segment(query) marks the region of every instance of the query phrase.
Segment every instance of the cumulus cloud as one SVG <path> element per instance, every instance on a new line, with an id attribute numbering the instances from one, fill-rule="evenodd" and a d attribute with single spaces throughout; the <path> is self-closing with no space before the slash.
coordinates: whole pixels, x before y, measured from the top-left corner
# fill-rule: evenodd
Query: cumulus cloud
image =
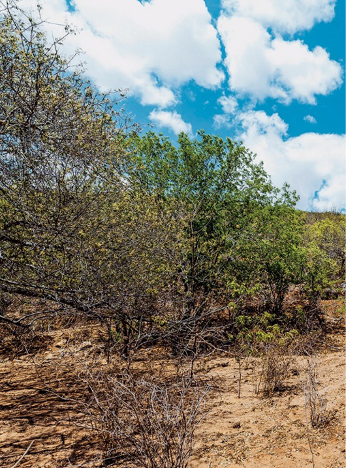
<path id="1" fill-rule="evenodd" d="M 165 127 L 171 130 L 176 134 L 178 134 L 181 132 L 187 133 L 188 135 L 192 136 L 192 127 L 190 123 L 186 123 L 182 118 L 181 115 L 174 111 L 173 112 L 160 110 L 155 110 L 150 113 L 149 118 L 152 121 L 159 127 L 161 128 Z"/>
<path id="2" fill-rule="evenodd" d="M 230 114 L 226 114 L 224 113 L 222 114 L 218 114 L 214 115 L 213 120 L 213 126 L 218 129 L 223 128 L 231 128 L 232 126 L 232 122 L 230 118 Z"/>
<path id="3" fill-rule="evenodd" d="M 331 21 L 334 16 L 335 0 L 222 0 L 223 10 L 216 24 L 225 48 L 226 56 L 224 63 L 229 75 L 229 89 L 239 98 L 249 97 L 252 104 L 270 97 L 287 104 L 293 100 L 316 105 L 316 96 L 329 94 L 343 83 L 343 72 L 340 64 L 332 60 L 326 50 L 319 46 L 311 50 L 302 40 L 291 36 L 290 40 L 285 40 L 282 35 L 286 33 L 291 34 L 312 28 L 316 22 Z M 250 149 L 257 154 L 259 160 L 263 160 L 267 171 L 272 177 L 275 185 L 280 186 L 287 181 L 301 196 L 300 207 L 321 209 L 345 206 L 344 193 L 345 167 L 344 163 L 345 145 L 345 135 L 307 133 L 289 139 L 288 126 L 277 113 L 269 115 L 262 111 L 248 110 L 238 113 L 232 120 L 224 107 L 222 114 L 214 115 L 214 127 L 233 127 L 239 130 L 239 136 Z M 305 120 L 311 123 L 317 123 L 313 116 L 306 116 Z"/>
<path id="4" fill-rule="evenodd" d="M 231 128 L 235 119 L 233 117 L 238 109 L 238 100 L 233 96 L 229 96 L 223 95 L 216 101 L 221 105 L 222 113 L 214 115 L 213 120 L 213 126 L 216 128 Z"/>
<path id="5" fill-rule="evenodd" d="M 81 32 L 66 39 L 65 50 L 69 54 L 79 47 L 85 51 L 84 59 L 90 78 L 102 89 L 126 88 L 144 104 L 156 106 L 148 118 L 160 128 L 167 128 L 178 134 L 182 131 L 192 135 L 192 125 L 185 122 L 180 114 L 166 109 L 177 103 L 181 86 L 192 80 L 202 87 L 213 89 L 220 87 L 225 76 L 219 67 L 221 59 L 219 36 L 223 42 L 226 55 L 224 64 L 229 76 L 229 90 L 218 100 L 221 110 L 214 118 L 214 126 L 241 128 L 240 137 L 249 148 L 258 154 L 258 159 L 263 160 L 267 171 L 272 175 L 274 183 L 280 187 L 286 180 L 301 196 L 300 207 L 328 208 L 344 206 L 344 173 L 345 135 L 307 133 L 290 139 L 287 125 L 277 114 L 269 115 L 262 111 L 239 111 L 238 99 L 249 96 L 251 103 L 271 97 L 287 104 L 294 100 L 315 105 L 317 95 L 327 95 L 342 84 L 343 74 L 340 64 L 332 60 L 326 50 L 318 46 L 312 50 L 300 39 L 293 36 L 296 32 L 309 29 L 317 22 L 331 21 L 334 15 L 335 0 L 222 0 L 222 10 L 215 29 L 204 0 L 97 0 L 73 0 L 74 11 L 68 11 L 67 0 L 44 0 L 41 16 L 51 22 L 44 27 L 58 37 L 62 32 L 61 24 L 70 23 Z M 21 0 L 19 6 L 36 8 L 36 0 Z M 306 115 L 305 119 L 313 124 L 313 117 Z M 289 41 L 283 34 L 292 34 Z"/>
<path id="6" fill-rule="evenodd" d="M 192 80 L 205 88 L 214 88 L 219 86 L 225 75 L 216 66 L 221 59 L 220 46 L 216 30 L 212 24 L 210 15 L 203 0 L 153 0 L 141 3 L 137 0 L 73 0 L 74 12 L 68 12 L 66 0 L 46 0 L 43 4 L 42 16 L 51 22 L 64 24 L 65 21 L 76 26 L 80 33 L 69 38 L 66 45 L 71 50 L 79 47 L 85 51 L 85 59 L 89 75 L 103 89 L 123 87 L 130 88 L 130 92 L 139 96 L 142 104 L 158 105 L 164 107 L 174 104 L 176 100 L 174 88 Z M 30 6 L 34 8 L 37 0 L 25 0 L 20 4 L 26 8 Z M 48 29 L 56 31 L 56 26 L 50 24 Z"/>
<path id="7" fill-rule="evenodd" d="M 286 139 L 288 128 L 287 124 L 276 114 L 270 116 L 262 111 L 251 111 L 239 115 L 243 130 L 240 136 L 246 146 L 257 154 L 257 159 L 263 161 L 266 170 L 272 177 L 275 186 L 282 186 L 284 182 L 288 182 L 298 193 L 301 198 L 298 206 L 303 209 L 322 209 L 335 208 L 340 209 L 345 207 L 345 156 L 346 144 L 345 135 L 308 133 L 295 137 Z"/>
<path id="8" fill-rule="evenodd" d="M 306 121 L 312 124 L 316 124 L 317 122 L 317 120 L 315 119 L 316 118 L 310 115 L 306 115 L 304 118 L 304 121 Z"/>
<path id="9" fill-rule="evenodd" d="M 328 209 L 345 210 L 345 178 L 344 174 L 335 174 L 333 178 L 332 182 L 327 183 L 323 183 L 317 194 L 317 196 L 314 200 L 313 205 L 315 209 L 320 211 L 324 211 Z"/>
<path id="10" fill-rule="evenodd" d="M 89 76 L 104 90 L 111 88 L 129 88 L 131 94 L 137 96 L 143 105 L 156 105 L 162 108 L 174 105 L 178 102 L 177 88 L 193 79 L 200 86 L 212 89 L 220 87 L 225 75 L 219 67 L 221 56 L 219 38 L 204 0 L 154 0 L 141 2 L 137 0 L 73 0 L 74 11 L 68 11 L 67 0 L 44 0 L 42 16 L 51 22 L 47 27 L 57 35 L 62 32 L 53 23 L 69 23 L 75 25 L 80 32 L 66 40 L 66 48 L 71 53 L 77 46 L 86 52 L 84 56 Z M 294 98 L 314 105 L 316 94 L 326 95 L 342 84 L 342 69 L 338 63 L 330 59 L 328 54 L 321 46 L 311 50 L 300 40 L 285 41 L 278 33 L 296 31 L 309 28 L 318 21 L 328 21 L 333 19 L 335 0 L 222 0 L 223 9 L 217 24 L 227 55 L 224 64 L 230 76 L 229 85 L 234 93 L 249 95 L 259 100 L 272 97 L 288 103 Z M 36 0 L 21 0 L 20 5 L 35 8 Z"/>
<path id="11" fill-rule="evenodd" d="M 342 69 L 339 63 L 331 60 L 326 50 L 319 46 L 311 50 L 300 40 L 284 41 L 281 36 L 273 37 L 261 23 L 252 18 L 235 14 L 231 16 L 227 13 L 222 13 L 218 20 L 218 29 L 225 47 L 226 52 L 225 65 L 229 74 L 229 85 L 231 90 L 242 95 L 248 95 L 260 100 L 270 96 L 288 104 L 294 99 L 311 104 L 316 104 L 316 94 L 326 95 L 342 84 Z"/>
<path id="12" fill-rule="evenodd" d="M 336 0 L 241 0 L 222 0 L 222 6 L 229 14 L 251 18 L 257 21 L 267 28 L 272 28 L 277 32 L 293 34 L 298 31 L 307 30 L 311 29 L 316 22 L 327 22 L 333 20 Z"/>
<path id="13" fill-rule="evenodd" d="M 223 95 L 217 101 L 222 107 L 223 112 L 227 114 L 232 114 L 236 111 L 238 106 L 238 102 L 236 98 L 232 96 L 228 96 Z"/>

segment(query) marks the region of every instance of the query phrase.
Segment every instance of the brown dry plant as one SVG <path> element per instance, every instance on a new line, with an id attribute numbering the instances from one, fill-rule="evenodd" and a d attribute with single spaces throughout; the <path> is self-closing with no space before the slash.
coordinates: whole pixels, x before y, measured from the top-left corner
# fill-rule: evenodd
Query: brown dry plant
<path id="1" fill-rule="evenodd" d="M 309 424 L 314 428 L 326 426 L 334 416 L 334 413 L 327 409 L 327 400 L 320 389 L 320 383 L 315 359 L 313 356 L 311 359 L 307 359 L 306 378 L 305 382 L 303 382 L 303 389 L 305 397 L 305 407 L 308 413 Z"/>
<path id="2" fill-rule="evenodd" d="M 255 388 L 255 392 L 257 395 L 261 395 L 265 397 L 269 397 L 273 395 L 273 393 L 283 390 L 285 382 L 289 375 L 293 361 L 293 356 L 286 347 L 276 342 L 265 345 L 261 359 L 259 376 L 258 377 Z"/>
<path id="3" fill-rule="evenodd" d="M 158 382 L 151 377 L 137 377 L 130 373 L 114 374 L 85 368 L 79 375 L 88 388 L 89 396 L 82 404 L 81 412 L 84 417 L 78 418 L 77 425 L 84 427 L 100 437 L 104 463 L 108 466 L 119 463 L 126 467 L 161 468 L 186 468 L 193 451 L 194 437 L 195 431 L 205 413 L 204 408 L 204 400 L 209 390 L 207 386 L 198 387 L 190 380 L 183 377 L 178 377 L 168 382 Z"/>

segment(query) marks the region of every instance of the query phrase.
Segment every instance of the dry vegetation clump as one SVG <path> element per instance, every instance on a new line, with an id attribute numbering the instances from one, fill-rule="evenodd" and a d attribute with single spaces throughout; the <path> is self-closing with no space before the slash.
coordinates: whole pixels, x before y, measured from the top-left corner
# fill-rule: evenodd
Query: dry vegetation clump
<path id="1" fill-rule="evenodd" d="M 272 396 L 274 392 L 279 392 L 284 390 L 286 380 L 290 374 L 290 373 L 294 359 L 289 349 L 285 346 L 283 346 L 275 342 L 274 343 L 266 344 L 263 348 L 262 355 L 260 359 L 260 370 L 255 390 L 255 393 L 268 397 Z"/>
<path id="2" fill-rule="evenodd" d="M 313 356 L 311 359 L 307 359 L 306 375 L 306 379 L 303 383 L 303 390 L 305 398 L 305 407 L 308 414 L 308 421 L 312 428 L 323 427 L 329 424 L 335 415 L 335 412 L 327 410 L 327 399 L 321 387 L 321 383 L 318 374 L 315 358 Z"/>
<path id="3" fill-rule="evenodd" d="M 126 467 L 161 468 L 186 468 L 193 449 L 195 431 L 204 414 L 204 400 L 208 392 L 208 387 L 192 386 L 190 381 L 185 378 L 172 378 L 169 382 L 159 381 L 148 376 L 144 377 L 137 377 L 132 374 L 124 374 L 119 377 L 111 374 L 106 374 L 102 371 L 92 371 L 86 367 L 79 375 L 90 392 L 90 396 L 82 405 L 80 411 L 84 416 L 78 418 L 78 425 L 83 427 L 98 435 L 101 442 L 100 447 L 105 465 L 116 465 L 120 463 Z"/>
<path id="4" fill-rule="evenodd" d="M 316 468 L 315 457 L 315 452 L 314 447 L 316 443 L 315 438 L 315 429 L 326 428 L 336 416 L 337 410 L 327 410 L 327 399 L 321 386 L 316 364 L 315 356 L 307 359 L 305 382 L 304 380 L 302 383 L 302 387 L 305 399 L 305 412 L 307 436 L 311 457 L 312 467 Z"/>
<path id="5" fill-rule="evenodd" d="M 60 338 L 53 353 L 42 352 L 47 358 L 33 356 L 31 366 L 34 372 L 34 384 L 27 383 L 39 394 L 35 407 L 38 412 L 36 418 L 47 417 L 45 407 L 51 404 L 53 424 L 65 443 L 65 435 L 60 428 L 74 428 L 74 433 L 83 435 L 78 450 L 74 447 L 71 453 L 66 443 L 66 451 L 71 454 L 65 459 L 71 462 L 83 461 L 91 466 L 123 466 L 127 468 L 141 467 L 146 468 L 186 468 L 193 452 L 196 429 L 206 415 L 206 399 L 211 389 L 207 379 L 202 380 L 188 377 L 189 369 L 180 368 L 176 374 L 174 364 L 154 365 L 155 357 L 146 363 L 145 358 L 150 356 L 137 357 L 130 371 L 125 359 L 113 354 L 111 362 L 107 361 L 104 353 L 95 353 L 95 346 L 89 341 L 85 341 L 86 335 L 85 330 L 69 330 L 63 338 L 60 332 L 55 332 Z M 30 413 L 29 407 L 23 414 Z M 40 401 L 43 395 L 45 402 Z M 89 448 L 85 443 L 89 440 Z M 39 410 L 41 406 L 42 416 Z"/>

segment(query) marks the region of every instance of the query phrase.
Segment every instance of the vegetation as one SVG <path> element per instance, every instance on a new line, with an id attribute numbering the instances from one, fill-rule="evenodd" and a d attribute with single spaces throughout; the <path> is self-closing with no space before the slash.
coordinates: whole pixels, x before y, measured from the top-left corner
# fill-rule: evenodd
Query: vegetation
<path id="1" fill-rule="evenodd" d="M 199 132 L 195 140 L 181 133 L 176 144 L 152 132 L 141 135 L 138 128 L 129 122 L 121 106 L 122 94 L 116 100 L 98 91 L 84 76 L 82 68 L 74 66 L 58 52 L 63 38 L 50 43 L 40 29 L 40 21 L 26 15 L 12 1 L 2 4 L 0 23 L 0 286 L 2 304 L 0 320 L 14 327 L 34 329 L 36 322 L 49 321 L 60 312 L 71 317 L 81 313 L 88 320 L 96 320 L 108 331 L 104 348 L 110 361 L 115 350 L 127 361 L 128 385 L 113 377 L 103 388 L 90 387 L 94 399 L 91 413 L 103 431 L 108 456 L 131 445 L 138 466 L 185 467 L 190 454 L 200 400 L 186 410 L 181 395 L 191 391 L 191 385 L 182 380 L 178 386 L 159 386 L 135 380 L 131 372 L 131 362 L 138 349 L 160 344 L 181 362 L 187 357 L 191 363 L 189 378 L 194 379 L 194 363 L 198 356 L 217 350 L 236 350 L 240 364 L 242 356 L 264 346 L 267 351 L 263 362 L 261 392 L 267 396 L 280 388 L 290 367 L 283 359 L 283 368 L 276 368 L 277 358 L 271 352 L 273 341 L 289 342 L 297 334 L 309 333 L 324 324 L 319 302 L 320 296 L 340 286 L 344 266 L 343 215 L 332 214 L 320 219 L 294 209 L 297 197 L 286 185 L 280 190 L 273 186 L 262 165 L 255 162 L 255 156 L 240 143 Z M 129 434 L 117 412 L 111 417 L 107 402 L 108 389 L 114 399 L 139 415 Z M 40 300 L 46 306 L 26 313 L 11 310 L 10 303 L 18 297 Z M 165 421 L 156 408 L 163 403 L 168 407 Z M 139 427 L 143 444 L 137 454 L 136 446 L 141 440 L 135 435 Z M 172 445 L 167 444 L 164 433 L 172 433 Z M 187 447 L 180 447 L 176 439 L 185 441 Z M 286 301 L 296 291 L 296 301 Z M 97 408 L 102 411 L 99 421 L 96 417 Z M 146 441 L 146 430 L 153 436 Z"/>

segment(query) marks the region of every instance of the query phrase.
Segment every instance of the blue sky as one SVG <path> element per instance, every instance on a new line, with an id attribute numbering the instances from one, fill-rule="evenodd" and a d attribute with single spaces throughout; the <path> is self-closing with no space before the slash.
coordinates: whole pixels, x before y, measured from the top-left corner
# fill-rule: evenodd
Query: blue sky
<path id="1" fill-rule="evenodd" d="M 300 194 L 299 208 L 321 210 L 332 208 L 341 209 L 345 207 L 345 95 L 344 72 L 345 48 L 345 1 L 338 0 L 141 0 L 44 0 L 42 15 L 52 23 L 69 23 L 76 26 L 80 33 L 67 39 L 64 47 L 68 54 L 78 47 L 84 50 L 83 58 L 89 76 L 101 90 L 129 88 L 126 110 L 147 130 L 147 123 L 175 140 L 177 133 L 184 131 L 195 137 L 198 128 L 210 133 L 243 141 L 263 162 L 275 185 L 280 186 L 286 181 Z M 35 7 L 36 0 L 22 0 L 20 4 L 26 9 Z M 58 26 L 51 24 L 46 26 L 50 33 L 59 35 Z"/>

